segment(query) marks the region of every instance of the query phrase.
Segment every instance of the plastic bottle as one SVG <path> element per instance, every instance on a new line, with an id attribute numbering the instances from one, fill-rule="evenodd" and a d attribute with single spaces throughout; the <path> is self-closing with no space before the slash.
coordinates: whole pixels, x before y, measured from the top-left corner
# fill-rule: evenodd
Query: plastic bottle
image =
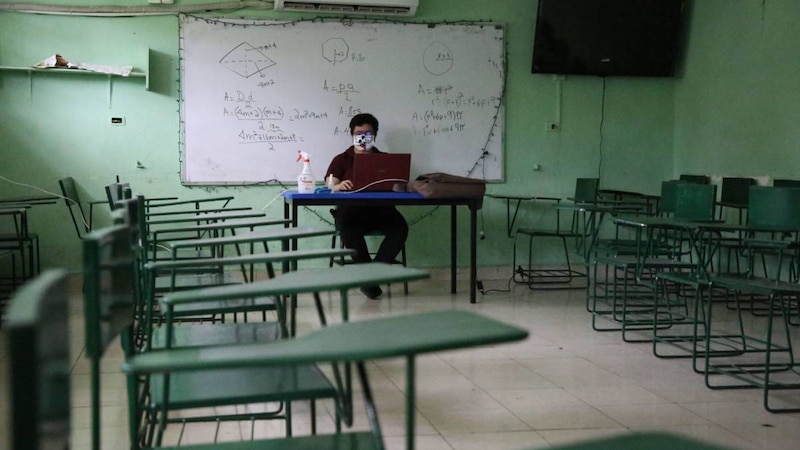
<path id="1" fill-rule="evenodd" d="M 335 188 L 335 184 L 333 179 L 333 175 L 331 174 L 329 174 L 329 175 L 326 182 L 326 187 L 331 191 L 329 192 L 334 192 Z"/>
<path id="2" fill-rule="evenodd" d="M 308 154 L 302 151 L 298 151 L 299 155 L 296 161 L 300 161 L 302 158 L 303 164 L 303 168 L 297 179 L 298 181 L 298 193 L 314 193 L 315 189 L 315 180 L 310 165 L 310 159 Z"/>

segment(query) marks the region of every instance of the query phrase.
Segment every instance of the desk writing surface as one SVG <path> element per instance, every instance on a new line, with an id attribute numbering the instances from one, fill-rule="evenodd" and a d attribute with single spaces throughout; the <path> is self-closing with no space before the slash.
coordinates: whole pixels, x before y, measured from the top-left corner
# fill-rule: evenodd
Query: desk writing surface
<path id="1" fill-rule="evenodd" d="M 17 204 L 36 205 L 55 204 L 59 198 L 55 196 L 49 195 L 44 195 L 40 196 L 31 196 L 9 197 L 0 198 L 0 205 L 5 204 Z"/>
<path id="2" fill-rule="evenodd" d="M 670 217 L 638 216 L 620 216 L 614 218 L 614 222 L 619 225 L 647 228 L 672 228 L 696 228 L 698 223 Z"/>
<path id="3" fill-rule="evenodd" d="M 242 233 L 236 235 L 175 241 L 166 243 L 165 246 L 173 250 L 180 248 L 202 247 L 228 245 L 262 242 L 279 241 L 287 241 L 292 239 L 332 235 L 336 233 L 335 228 L 321 227 L 286 227 L 269 230 L 261 230 Z"/>
<path id="4" fill-rule="evenodd" d="M 601 203 L 559 203 L 554 205 L 555 208 L 560 210 L 573 211 L 588 213 L 609 213 L 630 212 L 634 212 L 641 209 L 633 206 L 615 206 L 605 205 Z"/>
<path id="5" fill-rule="evenodd" d="M 165 295 L 161 301 L 165 304 L 176 304 L 278 295 L 289 295 L 303 293 L 314 293 L 347 290 L 364 286 L 420 280 L 430 278 L 430 273 L 425 270 L 381 263 L 362 263 L 333 268 L 311 269 L 286 273 L 271 279 L 246 284 L 227 286 L 218 286 L 170 293 Z"/>
<path id="6" fill-rule="evenodd" d="M 159 370 L 164 367 L 174 370 L 208 369 L 217 367 L 244 366 L 262 366 L 379 359 L 488 345 L 523 340 L 528 336 L 527 330 L 466 311 L 441 311 L 435 312 L 396 316 L 328 326 L 297 338 L 262 344 L 216 347 L 209 349 L 198 348 L 171 350 L 168 355 L 164 352 L 153 352 L 133 358 L 124 365 L 124 370 L 142 373 Z"/>

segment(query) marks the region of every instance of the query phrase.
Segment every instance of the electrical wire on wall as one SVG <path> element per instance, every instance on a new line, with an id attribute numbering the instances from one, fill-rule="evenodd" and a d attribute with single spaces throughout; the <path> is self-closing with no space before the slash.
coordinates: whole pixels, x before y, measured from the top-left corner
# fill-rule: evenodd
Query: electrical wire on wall
<path id="1" fill-rule="evenodd" d="M 30 188 L 35 190 L 49 195 L 55 198 L 59 198 L 69 202 L 75 205 L 78 209 L 79 218 L 84 226 L 87 230 L 91 229 L 91 226 L 83 215 L 80 204 L 79 204 L 74 200 L 65 196 L 47 190 L 34 185 L 29 184 L 15 181 L 4 176 L 0 175 L 0 180 L 1 180 L 14 185 Z"/>

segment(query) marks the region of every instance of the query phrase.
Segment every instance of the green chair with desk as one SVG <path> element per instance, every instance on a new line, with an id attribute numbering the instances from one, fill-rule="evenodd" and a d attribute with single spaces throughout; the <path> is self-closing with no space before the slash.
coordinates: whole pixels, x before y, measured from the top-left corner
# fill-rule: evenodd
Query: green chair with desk
<path id="1" fill-rule="evenodd" d="M 39 235 L 30 228 L 29 215 L 32 205 L 23 203 L 0 204 L 0 251 L 9 251 L 19 258 L 19 269 L 18 273 L 21 280 L 24 281 L 33 277 L 41 271 L 40 254 L 40 242 Z"/>
<path id="2" fill-rule="evenodd" d="M 650 258 L 659 257 L 674 259 L 676 252 L 674 241 L 666 238 L 662 231 L 652 235 L 652 230 L 648 229 L 648 239 L 642 243 L 642 228 L 635 228 L 633 239 L 619 239 L 630 231 L 618 225 L 615 231 L 616 237 L 612 240 L 605 240 L 598 245 L 590 261 L 591 265 L 589 289 L 587 293 L 587 310 L 594 315 L 607 316 L 616 314 L 615 309 L 598 308 L 598 302 L 613 305 L 622 286 L 622 296 L 627 299 L 629 294 L 648 299 L 650 295 L 647 286 L 637 287 L 636 279 L 624 279 L 630 275 L 629 267 L 635 267 L 640 255 Z M 674 215 L 677 199 L 677 186 L 687 182 L 678 180 L 661 182 L 661 190 L 655 214 L 661 217 Z M 617 214 L 622 217 L 630 215 L 641 216 L 640 211 L 624 211 Z M 650 277 L 650 273 L 641 271 L 638 275 L 644 278 Z M 616 328 L 599 327 L 599 331 L 616 330 Z M 638 292 L 628 292 L 629 288 Z M 604 274 L 598 273 L 602 269 Z"/>
<path id="3" fill-rule="evenodd" d="M 76 181 L 71 177 L 66 177 L 58 180 L 60 188 L 77 235 L 79 239 L 83 239 L 84 235 L 92 231 L 94 215 L 94 206 L 105 203 L 104 201 L 89 201 L 87 204 L 89 208 L 88 218 L 84 212 L 83 205 Z"/>
<path id="4" fill-rule="evenodd" d="M 525 330 L 463 311 L 443 311 L 402 316 L 397 316 L 331 325 L 296 338 L 272 344 L 257 344 L 225 347 L 213 352 L 202 349 L 184 349 L 138 355 L 125 363 L 124 370 L 132 376 L 144 374 L 165 373 L 178 374 L 188 371 L 201 371 L 216 370 L 222 367 L 283 367 L 301 364 L 324 363 L 354 365 L 361 384 L 369 423 L 369 431 L 287 438 L 243 444 L 236 449 L 384 449 L 383 438 L 364 362 L 369 360 L 396 357 L 404 358 L 407 366 L 406 389 L 406 449 L 415 449 L 415 433 L 414 412 L 416 383 L 415 364 L 417 355 L 454 349 L 496 344 L 524 339 L 528 335 Z M 224 449 L 223 444 L 216 444 L 215 448 Z"/>
<path id="5" fill-rule="evenodd" d="M 665 273 L 681 274 L 696 268 L 691 259 L 702 255 L 693 255 L 691 244 L 686 249 L 686 242 L 691 242 L 692 237 L 680 223 L 707 222 L 714 219 L 714 207 L 716 200 L 716 186 L 708 184 L 678 183 L 664 182 L 662 193 L 668 188 L 674 188 L 674 202 L 665 206 L 673 208 L 672 219 L 660 218 L 633 220 L 616 220 L 618 225 L 631 227 L 637 232 L 637 252 L 613 255 L 597 255 L 594 260 L 594 279 L 604 279 L 606 283 L 592 283 L 595 287 L 592 298 L 592 327 L 597 331 L 621 331 L 624 342 L 652 342 L 655 331 L 672 328 L 675 322 L 669 314 L 664 317 L 657 313 L 659 300 L 655 293 L 660 287 L 657 282 L 657 275 Z M 688 306 L 682 295 L 670 302 L 667 310 L 685 310 Z M 597 272 L 600 267 L 606 270 L 602 276 Z"/>
<path id="6" fill-rule="evenodd" d="M 219 291 L 211 288 L 196 291 L 174 292 L 162 299 L 159 317 L 161 325 L 145 339 L 145 351 L 159 351 L 177 346 L 189 347 L 276 340 L 290 335 L 285 325 L 285 309 L 281 295 L 293 294 L 299 285 L 307 286 L 310 282 L 306 272 L 294 281 L 294 286 L 284 287 L 282 291 L 241 294 L 238 289 L 233 289 L 236 294 L 223 298 L 209 299 L 209 295 Z M 316 428 L 314 402 L 319 399 L 338 398 L 342 389 L 333 389 L 324 377 L 308 370 L 291 374 L 290 380 L 294 380 L 289 393 L 276 388 L 281 379 L 266 373 L 238 372 L 239 382 L 226 387 L 226 392 L 217 392 L 209 399 L 209 388 L 198 394 L 196 387 L 201 385 L 214 386 L 221 374 L 215 372 L 190 375 L 188 382 L 182 375 L 173 377 L 169 385 L 158 378 L 149 387 L 151 403 L 147 406 L 147 439 L 159 441 L 170 423 L 208 420 L 207 416 L 173 419 L 169 415 L 172 410 L 184 410 L 214 401 L 213 398 L 238 399 L 240 403 L 251 398 L 282 400 L 279 408 L 260 414 L 249 414 L 254 419 L 286 418 L 287 434 L 291 435 L 291 402 L 299 400 L 311 400 L 312 430 Z M 158 262 L 145 263 L 146 273 L 175 270 L 179 265 L 195 267 L 206 265 L 217 266 L 242 263 L 294 261 L 316 257 L 326 258 L 343 254 L 350 251 L 325 249 L 272 253 L 231 258 L 227 262 L 220 259 Z M 306 228 L 281 228 L 271 232 L 261 232 L 203 240 L 176 242 L 173 246 L 199 247 L 237 242 L 264 242 L 330 234 L 333 230 Z M 226 323 L 210 325 L 176 325 L 176 321 L 200 314 L 220 315 L 261 311 L 267 308 L 278 310 L 279 323 Z M 145 300 L 146 316 L 144 328 L 148 333 L 153 325 L 152 301 Z M 174 307 L 167 300 L 179 294 L 190 299 Z M 388 281 L 413 279 L 403 275 L 399 278 L 379 275 L 379 279 Z M 235 420 L 241 417 L 227 415 L 223 420 Z M 423 271 L 412 271 L 414 278 L 423 275 Z M 369 271 L 354 267 L 362 276 Z M 138 201 L 131 201 L 128 206 L 137 205 Z M 275 281 L 285 281 L 285 274 Z M 253 388 L 262 388 L 254 393 Z"/>
<path id="7" fill-rule="evenodd" d="M 129 415 L 131 446 L 159 444 L 169 423 L 187 424 L 196 421 L 224 421 L 289 419 L 285 402 L 336 398 L 339 394 L 322 372 L 312 364 L 288 368 L 223 369 L 201 373 L 137 378 L 129 385 Z M 123 224 L 90 233 L 84 241 L 84 312 L 86 319 L 86 354 L 90 361 L 92 385 L 93 442 L 99 442 L 100 418 L 100 390 L 99 363 L 106 349 L 118 337 L 127 359 L 134 355 L 162 352 L 179 344 L 192 348 L 212 348 L 225 344 L 250 342 L 262 337 L 266 340 L 277 337 L 268 333 L 277 328 L 266 323 L 260 328 L 243 324 L 232 334 L 231 327 L 219 328 L 209 325 L 195 342 L 179 341 L 168 336 L 162 340 L 161 348 L 137 347 L 135 339 L 136 307 L 140 293 L 138 266 L 136 262 L 135 235 L 129 226 Z M 247 404 L 272 404 L 271 408 L 240 414 L 223 410 L 209 414 L 201 409 Z M 185 338 L 192 333 L 181 333 L 180 337 Z M 182 417 L 171 420 L 179 411 Z M 200 414 L 191 413 L 200 408 Z"/>
<path id="8" fill-rule="evenodd" d="M 278 228 L 271 230 L 259 230 L 240 234 L 233 236 L 226 236 L 215 238 L 188 240 L 172 242 L 167 245 L 168 249 L 174 256 L 184 248 L 213 248 L 232 245 L 247 245 L 260 244 L 263 248 L 264 253 L 269 253 L 269 243 L 280 242 L 282 251 L 288 251 L 291 241 L 308 238 L 332 236 L 335 232 L 333 228 L 321 227 L 292 227 L 290 228 Z M 286 259 L 282 261 L 282 269 L 284 273 L 293 270 L 296 265 L 296 260 Z M 289 307 L 290 319 L 291 323 L 295 323 L 296 299 L 292 298 Z M 267 276 L 272 279 L 275 275 L 271 262 L 267 267 Z M 182 310 L 188 310 L 191 306 L 183 305 Z M 338 252 L 342 250 L 331 249 L 332 252 Z M 202 309 L 206 306 L 198 306 Z M 178 259 L 174 257 L 173 261 Z"/>
<path id="9" fill-rule="evenodd" d="M 66 270 L 48 270 L 29 282 L 17 291 L 11 301 L 4 330 L 9 359 L 3 362 L 9 367 L 8 390 L 1 397 L 9 403 L 10 422 L 4 432 L 10 434 L 9 445 L 16 450 L 36 450 L 48 448 L 68 448 L 70 435 L 70 376 L 71 364 L 68 325 L 69 312 L 67 291 Z"/>
<path id="10" fill-rule="evenodd" d="M 142 379 L 160 376 L 168 378 L 186 374 L 230 370 L 253 370 L 270 368 L 284 370 L 317 364 L 338 363 L 355 365 L 366 407 L 369 431 L 295 437 L 289 436 L 256 441 L 224 442 L 179 446 L 185 450 L 306 450 L 381 450 L 385 448 L 377 409 L 372 395 L 365 361 L 402 356 L 407 363 L 406 398 L 406 449 L 415 449 L 415 431 L 414 414 L 416 381 L 415 366 L 416 357 L 422 354 L 523 340 L 528 335 L 525 330 L 468 312 L 446 311 L 392 317 L 333 325 L 294 339 L 271 344 L 231 345 L 214 349 L 200 348 L 175 349 L 133 355 L 124 362 L 132 414 L 139 410 L 138 394 Z M 64 271 L 48 271 L 21 290 L 14 299 L 7 328 L 11 373 L 10 396 L 12 424 L 10 429 L 12 448 L 19 450 L 50 448 L 68 448 L 70 443 L 70 401 L 69 320 Z M 106 314 L 120 320 L 108 320 L 104 342 L 118 332 L 122 333 L 123 344 L 130 341 L 124 338 L 129 306 L 123 295 L 103 303 Z M 104 288 L 121 281 L 120 276 L 105 277 Z M 149 449 L 133 438 L 130 449 Z M 90 239 L 111 237 L 115 232 L 94 234 Z M 128 418 L 135 438 L 136 415 Z M 127 258 L 114 251 L 123 260 L 106 261 L 116 266 Z M 112 244 L 124 254 L 124 242 Z"/>
<path id="11" fill-rule="evenodd" d="M 800 389 L 800 366 L 795 359 L 793 341 L 800 329 L 790 320 L 800 312 L 800 287 L 794 275 L 800 248 L 798 237 L 800 230 L 800 188 L 752 186 L 750 190 L 750 200 L 746 230 L 752 232 L 744 243 L 750 256 L 748 271 L 743 274 L 714 274 L 710 279 L 712 289 L 723 292 L 734 301 L 739 318 L 746 310 L 755 311 L 745 305 L 758 303 L 765 306 L 759 310 L 765 316 L 753 326 L 743 330 L 743 334 L 749 345 L 743 354 L 729 360 L 717 362 L 706 356 L 705 374 L 706 384 L 712 389 L 753 387 L 763 390 L 763 403 L 766 410 L 773 412 L 799 412 L 800 408 L 795 405 L 775 406 L 777 392 Z M 773 268 L 770 275 L 758 277 L 754 272 L 755 253 L 769 254 Z M 709 328 L 714 326 L 713 302 L 708 313 Z M 721 378 L 738 380 L 736 384 L 716 382 Z M 752 354 L 763 355 L 763 360 L 753 360 Z"/>
<path id="12" fill-rule="evenodd" d="M 564 226 L 561 222 L 561 209 L 555 208 L 556 217 L 554 228 L 529 228 L 521 227 L 517 230 L 514 242 L 512 265 L 514 272 L 513 278 L 515 282 L 525 284 L 532 289 L 582 289 L 586 286 L 575 286 L 571 284 L 574 279 L 585 278 L 587 274 L 573 268 L 570 258 L 570 251 L 567 240 L 574 239 L 576 247 L 586 244 L 586 237 L 579 211 L 574 211 L 571 216 L 570 225 Z M 534 268 L 534 240 L 559 240 L 563 249 L 564 261 L 566 265 L 566 269 L 554 268 Z M 568 199 L 576 204 L 589 203 L 597 203 L 599 179 L 595 178 L 578 178 L 576 181 L 574 195 Z M 527 251 L 528 255 L 526 268 L 517 264 L 517 243 L 518 239 L 528 239 Z M 561 201 L 556 199 L 553 204 L 557 204 Z"/>
<path id="13" fill-rule="evenodd" d="M 167 260 L 171 261 L 201 259 L 224 255 L 223 249 L 214 247 L 182 246 L 180 252 L 172 251 L 169 243 L 198 240 L 211 229 L 198 228 L 200 224 L 207 225 L 217 224 L 230 220 L 236 220 L 244 218 L 263 218 L 264 214 L 260 212 L 244 211 L 225 211 L 214 209 L 206 213 L 196 214 L 193 208 L 188 216 L 176 215 L 153 219 L 148 216 L 148 202 L 144 196 L 136 194 L 135 199 L 138 205 L 135 210 L 135 218 L 140 237 L 140 259 L 143 263 Z M 178 280 L 173 276 L 171 280 L 162 282 L 167 284 L 157 287 L 160 291 L 169 286 L 173 289 L 185 286 L 192 287 L 203 284 L 209 285 L 229 284 L 239 282 L 233 274 L 223 272 L 215 268 L 194 267 L 183 270 L 182 276 Z M 275 221 L 271 224 L 286 224 L 282 221 Z M 242 254 L 237 245 L 236 252 Z"/>
<path id="14" fill-rule="evenodd" d="M 744 224 L 747 218 L 746 214 L 749 201 L 749 193 L 750 187 L 756 185 L 756 180 L 752 178 L 738 177 L 723 177 L 722 182 L 720 201 L 718 203 L 718 220 L 740 224 Z M 734 266 L 737 272 L 742 270 L 741 260 L 744 255 L 738 251 L 742 249 L 741 240 L 735 233 L 729 236 L 722 236 L 717 262 L 721 270 L 724 264 L 725 272 L 730 272 Z M 731 210 L 735 215 L 735 221 L 725 220 L 731 217 Z"/>
<path id="15" fill-rule="evenodd" d="M 800 188 L 800 180 L 786 179 L 774 179 L 773 182 L 773 186 L 776 187 L 789 187 Z"/>
<path id="16" fill-rule="evenodd" d="M 757 251 L 774 253 L 782 245 L 769 242 L 764 245 L 755 233 L 765 233 L 768 238 L 777 230 L 792 229 L 796 208 L 790 207 L 795 200 L 799 200 L 791 190 L 751 186 L 748 205 L 748 225 L 711 224 L 697 228 L 695 243 L 708 254 L 693 272 L 681 274 L 675 273 L 660 274 L 658 278 L 663 288 L 657 291 L 663 300 L 657 301 L 657 307 L 663 309 L 659 312 L 674 318 L 681 318 L 682 324 L 692 326 L 689 334 L 656 335 L 654 342 L 654 353 L 661 357 L 692 357 L 694 371 L 705 374 L 712 358 L 731 358 L 765 352 L 763 340 L 752 339 L 745 332 L 745 320 L 741 317 L 744 310 L 754 311 L 751 305 L 765 303 L 765 297 L 756 298 L 751 295 L 737 295 L 730 297 L 723 289 L 710 290 L 713 278 L 720 276 L 729 281 L 756 276 L 754 272 Z M 738 247 L 733 250 L 749 252 L 749 269 L 746 275 L 726 272 L 714 272 L 712 263 L 713 252 L 723 247 L 723 235 L 732 232 L 740 234 Z M 716 304 L 725 304 L 738 315 L 738 330 L 713 330 L 711 326 L 711 313 Z M 690 315 L 680 314 L 669 310 L 669 295 L 675 296 L 682 293 L 694 294 L 688 299 L 695 302 Z M 663 353 L 658 349 L 661 343 L 680 349 L 678 353 Z M 777 264 L 780 270 L 781 262 L 787 260 L 779 255 Z"/>
<path id="17" fill-rule="evenodd" d="M 329 320 L 326 316 L 321 294 L 325 292 L 338 292 L 342 322 L 349 321 L 349 291 L 366 286 L 389 283 L 400 283 L 424 279 L 429 276 L 427 271 L 379 263 L 348 265 L 341 267 L 305 270 L 287 273 L 272 279 L 238 286 L 223 286 L 193 291 L 183 291 L 164 296 L 160 301 L 162 311 L 168 324 L 175 312 L 188 305 L 198 305 L 213 304 L 223 301 L 233 301 L 272 296 L 281 297 L 311 295 L 318 315 L 320 325 L 326 326 Z M 349 365 L 342 368 L 333 366 L 333 376 L 339 395 L 335 404 L 336 416 L 349 426 L 353 419 L 351 374 Z M 293 336 L 297 335 L 294 319 L 290 325 L 289 335 Z"/>
<path id="18" fill-rule="evenodd" d="M 182 240 L 168 245 L 175 247 L 203 248 L 217 245 L 262 242 L 266 252 L 232 257 L 217 257 L 186 259 L 171 259 L 160 261 L 147 261 L 145 249 L 146 239 L 141 239 L 141 197 L 120 203 L 121 207 L 117 210 L 123 222 L 130 227 L 135 236 L 133 241 L 137 256 L 138 267 L 142 275 L 141 297 L 137 305 L 137 344 L 151 348 L 151 336 L 155 327 L 164 319 L 156 307 L 158 298 L 167 293 L 203 287 L 238 284 L 242 282 L 234 272 L 226 271 L 226 267 L 237 266 L 241 267 L 243 281 L 253 280 L 253 267 L 257 264 L 264 264 L 266 274 L 271 278 L 275 276 L 274 264 L 343 255 L 351 252 L 342 250 L 308 250 L 300 252 L 267 252 L 267 243 L 273 240 L 282 240 L 287 243 L 290 238 L 302 238 L 330 234 L 331 230 L 278 228 L 270 232 L 260 232 L 258 239 L 251 239 L 249 234 L 206 239 Z M 286 328 L 285 311 L 279 298 L 257 297 L 243 301 L 185 305 L 174 314 L 174 319 L 185 322 L 224 321 L 231 316 L 236 323 L 240 315 L 246 321 L 249 313 L 260 313 L 264 322 L 268 311 L 276 311 L 280 318 L 277 325 Z M 244 228 L 252 228 L 258 225 L 284 225 L 286 221 L 247 222 Z M 198 328 L 185 327 L 184 331 L 191 333 Z M 247 266 L 251 267 L 248 277 Z M 239 225 L 232 224 L 233 229 Z"/>
<path id="19" fill-rule="evenodd" d="M 749 199 L 749 193 L 750 187 L 756 185 L 756 180 L 752 178 L 742 177 L 723 177 L 722 182 L 719 205 L 719 219 L 723 221 L 725 208 L 735 209 L 738 214 L 738 218 L 737 223 L 743 223 L 743 217 L 742 213 L 747 210 Z"/>

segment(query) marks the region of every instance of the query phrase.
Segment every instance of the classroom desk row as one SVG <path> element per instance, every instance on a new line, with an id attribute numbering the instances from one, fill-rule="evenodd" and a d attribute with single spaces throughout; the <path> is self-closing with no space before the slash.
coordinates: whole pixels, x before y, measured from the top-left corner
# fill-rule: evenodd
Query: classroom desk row
<path id="1" fill-rule="evenodd" d="M 651 203 L 655 198 L 626 192 L 605 191 L 610 200 L 572 202 L 550 197 L 511 195 L 489 195 L 506 203 L 508 234 L 515 239 L 513 280 L 535 289 L 583 288 L 592 328 L 599 332 L 617 331 L 624 342 L 650 344 L 656 357 L 691 359 L 693 370 L 703 376 L 704 383 L 711 389 L 752 388 L 762 389 L 764 409 L 773 412 L 799 412 L 800 404 L 800 368 L 794 351 L 800 335 L 800 190 L 782 187 L 749 186 L 748 204 L 716 202 L 715 187 L 664 183 L 677 207 L 668 215 L 655 215 Z M 521 235 L 531 239 L 560 237 L 573 239 L 583 272 L 572 269 L 567 258 L 567 270 L 533 267 L 529 255 L 528 268 L 516 267 L 517 240 Z M 513 229 L 522 202 L 541 202 L 551 208 L 557 219 L 562 212 L 573 216 L 572 225 L 566 230 Z M 735 223 L 725 223 L 713 209 L 733 206 L 740 212 Z M 728 318 L 743 325 L 733 331 L 722 318 Z M 578 279 L 586 280 L 585 285 L 575 284 Z M 742 211 L 748 211 L 747 220 L 743 220 Z"/>
<path id="2" fill-rule="evenodd" d="M 799 412 L 798 393 L 800 389 L 800 366 L 795 361 L 794 343 L 800 336 L 800 288 L 797 276 L 800 222 L 783 226 L 758 224 L 754 218 L 752 225 L 727 224 L 717 221 L 707 222 L 609 211 L 606 206 L 573 206 L 583 215 L 594 217 L 596 227 L 588 232 L 584 252 L 588 281 L 586 295 L 593 326 L 597 331 L 620 331 L 623 341 L 651 344 L 656 357 L 691 359 L 694 372 L 701 374 L 706 385 L 712 389 L 756 388 L 763 390 L 763 407 L 770 412 Z M 605 214 L 613 214 L 613 224 L 624 231 L 632 231 L 632 238 L 615 247 L 613 238 L 599 245 L 596 232 Z M 746 268 L 738 272 L 725 272 L 735 264 L 725 263 L 725 257 L 747 260 Z M 721 315 L 733 315 L 743 325 L 737 330 L 731 330 L 720 321 Z M 722 249 L 730 250 L 723 256 Z"/>
<path id="3" fill-rule="evenodd" d="M 29 215 L 33 209 L 56 203 L 57 197 L 48 196 L 28 196 L 0 198 L 0 259 L 8 262 L 4 267 L 3 272 L 0 276 L 0 299 L 4 299 L 20 285 L 40 272 L 41 268 L 40 257 L 40 243 L 39 235 L 30 227 Z M 2 304 L 0 304 L 0 313 L 3 309 Z"/>

